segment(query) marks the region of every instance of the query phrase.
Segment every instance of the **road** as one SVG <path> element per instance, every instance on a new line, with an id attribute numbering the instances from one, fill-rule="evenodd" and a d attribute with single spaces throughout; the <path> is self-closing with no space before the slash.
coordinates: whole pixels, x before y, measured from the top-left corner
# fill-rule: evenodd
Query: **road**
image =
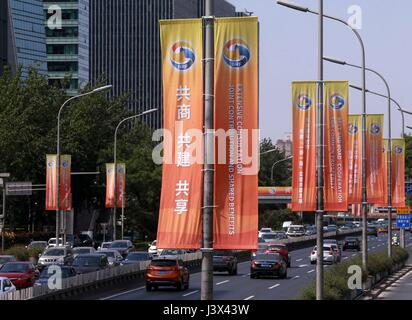
<path id="1" fill-rule="evenodd" d="M 250 262 L 238 263 L 238 276 L 230 276 L 226 273 L 214 273 L 214 300 L 289 300 L 297 298 L 301 289 L 315 279 L 315 265 L 311 265 L 309 259 L 310 252 L 312 248 L 306 248 L 291 252 L 292 264 L 288 271 L 288 279 L 282 279 L 273 278 L 265 279 L 250 279 L 249 275 L 250 269 Z M 158 291 L 147 292 L 141 282 L 138 286 L 112 291 L 107 291 L 91 297 L 87 299 L 115 300 L 200 300 L 200 272 L 191 274 L 190 283 L 190 288 L 185 291 L 178 291 L 174 288 L 161 287 Z M 369 252 L 385 251 L 387 247 L 387 234 L 382 234 L 377 237 L 369 237 Z M 344 251 L 342 257 L 342 261 L 361 254 L 360 252 L 352 251 Z M 406 234 L 408 245 L 412 245 L 412 237 L 410 233 Z M 326 265 L 325 271 L 331 266 Z"/>

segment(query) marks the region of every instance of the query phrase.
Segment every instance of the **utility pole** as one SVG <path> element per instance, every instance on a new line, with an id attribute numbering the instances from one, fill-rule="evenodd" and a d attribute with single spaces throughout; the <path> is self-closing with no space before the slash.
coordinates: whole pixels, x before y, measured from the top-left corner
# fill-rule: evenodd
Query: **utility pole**
<path id="1" fill-rule="evenodd" d="M 204 118 L 205 142 L 204 185 L 202 223 L 202 259 L 201 282 L 201 300 L 213 300 L 213 219 L 214 197 L 214 134 L 213 130 L 214 124 L 214 21 L 213 12 L 214 14 L 213 0 L 205 0 L 205 16 L 203 17 L 204 33 L 204 77 L 205 81 L 204 90 Z"/>
<path id="2" fill-rule="evenodd" d="M 318 35 L 319 39 L 318 50 L 318 96 L 317 115 L 316 119 L 317 125 L 317 162 L 317 207 L 316 216 L 317 238 L 317 254 L 316 277 L 316 300 L 323 300 L 323 223 L 324 201 L 324 132 L 324 105 L 323 96 L 324 92 L 323 87 L 323 13 L 323 0 L 319 0 L 319 30 Z"/>

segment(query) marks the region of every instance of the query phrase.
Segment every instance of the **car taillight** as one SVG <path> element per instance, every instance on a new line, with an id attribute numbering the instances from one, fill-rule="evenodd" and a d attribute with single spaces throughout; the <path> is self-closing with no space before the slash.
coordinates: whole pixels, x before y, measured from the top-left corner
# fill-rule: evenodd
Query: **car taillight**
<path id="1" fill-rule="evenodd" d="M 252 261 L 251 266 L 252 268 L 256 268 L 256 265 L 255 261 Z"/>

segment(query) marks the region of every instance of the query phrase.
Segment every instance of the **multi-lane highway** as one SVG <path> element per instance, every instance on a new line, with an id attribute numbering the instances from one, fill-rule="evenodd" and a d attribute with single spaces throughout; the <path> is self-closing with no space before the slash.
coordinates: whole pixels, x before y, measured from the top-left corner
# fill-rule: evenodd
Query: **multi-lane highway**
<path id="1" fill-rule="evenodd" d="M 250 269 L 250 262 L 238 263 L 238 276 L 230 276 L 226 273 L 215 273 L 214 280 L 214 300 L 278 300 L 295 299 L 299 294 L 301 289 L 315 279 L 315 265 L 311 265 L 309 259 L 310 252 L 312 248 L 306 248 L 291 252 L 292 265 L 288 272 L 288 279 L 282 279 L 273 278 L 265 279 L 250 279 L 249 275 Z M 161 287 L 158 291 L 146 292 L 144 284 L 140 281 L 121 289 L 117 289 L 113 290 L 109 289 L 89 297 L 86 299 L 118 300 L 200 300 L 200 273 L 191 273 L 190 288 L 185 291 L 178 291 L 174 288 Z M 387 247 L 387 234 L 380 234 L 377 238 L 373 236 L 369 238 L 369 252 L 385 251 Z M 344 251 L 342 257 L 343 261 L 360 254 L 360 252 L 354 251 Z M 406 233 L 407 245 L 412 247 L 412 237 L 410 233 Z M 325 265 L 326 270 L 331 266 Z"/>

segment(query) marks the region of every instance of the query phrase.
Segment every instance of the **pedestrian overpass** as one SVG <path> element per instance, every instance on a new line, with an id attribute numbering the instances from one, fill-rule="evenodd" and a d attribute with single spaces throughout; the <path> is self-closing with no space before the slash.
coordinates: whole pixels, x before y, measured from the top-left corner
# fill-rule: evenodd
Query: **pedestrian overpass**
<path id="1" fill-rule="evenodd" d="M 259 187 L 258 190 L 258 196 L 259 204 L 289 204 L 291 203 L 292 195 L 292 187 Z"/>

